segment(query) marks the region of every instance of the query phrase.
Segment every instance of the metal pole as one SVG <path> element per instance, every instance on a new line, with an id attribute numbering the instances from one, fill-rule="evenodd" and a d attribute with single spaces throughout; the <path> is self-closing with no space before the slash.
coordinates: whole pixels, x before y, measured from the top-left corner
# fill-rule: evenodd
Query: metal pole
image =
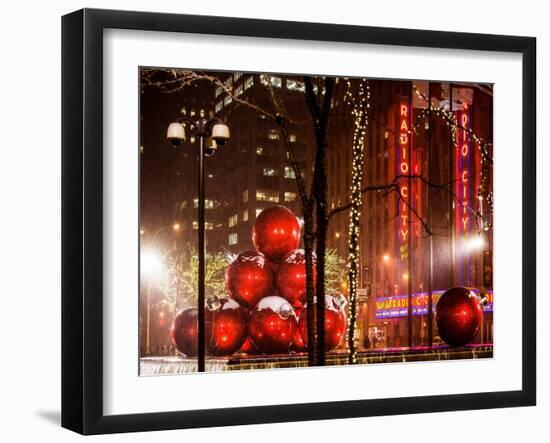
<path id="1" fill-rule="evenodd" d="M 151 309 L 150 302 L 150 284 L 147 280 L 146 283 L 146 347 L 145 352 L 146 350 L 146 355 L 150 355 L 150 313 Z"/>
<path id="2" fill-rule="evenodd" d="M 450 233 L 451 242 L 450 247 L 450 283 L 449 287 L 454 287 L 454 273 L 455 251 L 455 242 L 454 219 L 454 213 L 452 192 L 449 195 L 449 211 Z M 453 189 L 455 185 L 454 180 L 454 151 L 455 147 L 453 143 L 453 138 L 451 133 L 449 160 L 449 168 L 450 182 Z M 449 100 L 450 114 L 453 115 L 453 99 L 452 82 L 449 85 Z M 451 131 L 456 131 L 456 128 L 452 128 Z"/>
<path id="3" fill-rule="evenodd" d="M 200 130 L 199 137 L 199 151 L 198 174 L 198 243 L 198 372 L 205 372 L 205 207 L 204 174 L 204 134 Z"/>
<path id="4" fill-rule="evenodd" d="M 429 253 L 428 276 L 428 345 L 431 349 L 433 345 L 433 236 L 431 233 L 429 239 Z M 432 127 L 433 123 L 432 116 L 431 100 L 432 96 L 432 85 L 430 81 L 428 87 L 429 111 L 429 122 L 428 145 L 428 179 L 430 183 L 433 179 L 433 162 Z M 428 185 L 427 193 L 428 201 L 427 208 L 428 226 L 432 232 L 432 204 L 431 187 Z"/>
<path id="5" fill-rule="evenodd" d="M 412 178 L 409 176 L 408 203 L 409 207 L 408 212 L 409 233 L 408 240 L 408 289 L 408 347 L 412 349 L 413 343 L 413 309 L 412 305 L 413 257 L 413 245 L 412 238 L 413 234 L 412 229 L 413 225 L 412 223 L 413 187 Z M 412 139 L 413 135 L 412 128 L 413 117 L 412 94 L 412 82 L 409 82 L 409 89 L 408 93 L 409 97 L 409 115 L 408 115 L 410 135 L 408 139 L 409 147 L 408 145 L 409 175 L 411 175 L 413 165 L 412 152 Z"/>

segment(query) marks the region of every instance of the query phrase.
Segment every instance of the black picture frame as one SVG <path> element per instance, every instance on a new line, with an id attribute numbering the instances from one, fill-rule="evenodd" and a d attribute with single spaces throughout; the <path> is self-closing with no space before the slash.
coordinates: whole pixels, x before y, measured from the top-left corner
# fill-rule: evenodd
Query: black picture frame
<path id="1" fill-rule="evenodd" d="M 296 421 L 524 406 L 536 405 L 536 42 L 535 38 L 525 37 L 293 22 L 221 17 L 84 9 L 62 17 L 62 426 L 83 434 L 94 434 Z M 523 238 L 521 315 L 522 319 L 522 389 L 512 391 L 298 404 L 291 404 L 122 415 L 105 415 L 103 411 L 103 297 L 103 147 L 103 31 L 109 28 L 155 31 L 361 43 L 417 47 L 509 52 L 522 54 L 522 128 Z"/>

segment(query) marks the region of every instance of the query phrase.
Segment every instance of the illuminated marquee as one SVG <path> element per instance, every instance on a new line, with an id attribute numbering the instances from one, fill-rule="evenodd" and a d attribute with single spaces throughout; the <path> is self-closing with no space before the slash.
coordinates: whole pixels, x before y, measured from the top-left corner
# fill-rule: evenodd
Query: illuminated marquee
<path id="1" fill-rule="evenodd" d="M 376 308 L 375 317 L 378 319 L 405 317 L 408 313 L 408 295 L 396 295 L 396 296 L 376 298 Z M 414 293 L 412 297 L 412 307 L 413 315 L 428 315 L 428 292 Z M 483 308 L 484 312 L 493 312 L 493 291 L 488 291 L 483 294 L 488 299 Z M 436 310 L 437 303 L 444 290 L 433 291 L 433 310 Z M 473 292 L 479 295 L 480 291 L 473 289 Z"/>

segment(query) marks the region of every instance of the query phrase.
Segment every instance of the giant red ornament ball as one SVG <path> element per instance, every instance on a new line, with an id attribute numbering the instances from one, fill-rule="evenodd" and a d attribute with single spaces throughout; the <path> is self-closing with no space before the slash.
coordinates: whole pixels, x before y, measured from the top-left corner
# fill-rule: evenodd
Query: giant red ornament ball
<path id="1" fill-rule="evenodd" d="M 205 328 L 206 344 L 209 354 L 217 356 L 222 356 L 231 355 L 241 347 L 246 339 L 247 331 L 247 310 L 239 305 L 235 300 L 225 299 L 221 299 L 219 305 L 214 310 L 206 309 L 205 320 L 206 324 Z"/>
<path id="2" fill-rule="evenodd" d="M 329 351 L 339 346 L 345 334 L 346 328 L 346 318 L 344 310 L 338 300 L 334 297 L 329 295 L 325 295 L 325 351 Z M 303 309 L 299 317 L 299 329 L 305 345 L 306 347 L 308 342 L 307 323 L 307 307 Z M 316 309 L 316 303 L 313 308 Z"/>
<path id="3" fill-rule="evenodd" d="M 436 307 L 435 318 L 439 334 L 442 340 L 451 346 L 462 346 L 471 342 L 476 336 L 481 326 L 483 315 L 483 307 L 480 298 L 473 292 L 469 289 L 464 287 L 456 287 L 448 290 L 440 297 Z"/>
<path id="4" fill-rule="evenodd" d="M 302 249 L 295 249 L 285 256 L 278 267 L 276 274 L 275 282 L 278 294 L 290 302 L 292 306 L 296 308 L 303 307 L 306 301 L 306 277 L 305 254 Z M 313 277 L 314 283 L 316 278 L 316 266 L 314 260 L 313 269 Z"/>
<path id="5" fill-rule="evenodd" d="M 236 259 L 227 267 L 225 277 L 226 288 L 231 296 L 240 303 L 252 307 L 262 298 L 272 294 L 273 290 L 273 268 L 270 262 L 263 254 L 253 251 L 245 251 L 238 255 Z"/>
<path id="6" fill-rule="evenodd" d="M 252 238 L 255 249 L 264 254 L 270 259 L 276 262 L 280 260 L 289 252 L 298 247 L 300 239 L 300 226 L 297 218 L 291 210 L 283 206 L 275 205 L 264 209 L 257 217 L 253 225 Z"/>
<path id="7" fill-rule="evenodd" d="M 262 353 L 271 354 L 288 353 L 294 337 L 297 327 L 297 321 L 295 313 L 291 305 L 284 298 L 276 296 L 269 296 L 262 299 L 255 307 L 252 312 L 248 325 L 248 329 L 249 335 L 253 343 Z"/>
<path id="8" fill-rule="evenodd" d="M 205 309 L 205 343 L 208 354 L 216 356 L 231 355 L 243 345 L 247 335 L 247 310 L 239 305 L 236 301 L 222 298 L 214 309 Z M 198 309 L 191 308 L 183 311 L 175 318 L 171 331 L 172 340 L 179 352 L 189 357 L 197 356 L 198 346 Z"/>
<path id="9" fill-rule="evenodd" d="M 188 357 L 193 357 L 197 355 L 198 347 L 197 335 L 198 321 L 198 309 L 194 308 L 190 308 L 183 311 L 177 315 L 172 324 L 171 333 L 172 340 L 178 351 Z"/>

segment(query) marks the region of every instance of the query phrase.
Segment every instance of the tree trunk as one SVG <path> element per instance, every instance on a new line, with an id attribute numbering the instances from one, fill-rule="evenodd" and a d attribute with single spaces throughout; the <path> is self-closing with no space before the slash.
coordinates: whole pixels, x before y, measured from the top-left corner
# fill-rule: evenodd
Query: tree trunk
<path id="1" fill-rule="evenodd" d="M 326 239 L 328 227 L 327 210 L 327 187 L 326 164 L 326 127 L 324 128 L 319 128 L 316 132 L 317 154 L 316 152 L 315 168 L 316 178 L 314 186 L 314 194 L 316 202 L 316 246 L 317 266 L 316 291 L 316 318 L 317 340 L 317 365 L 323 366 L 325 362 L 325 267 Z"/>
<path id="2" fill-rule="evenodd" d="M 308 362 L 309 367 L 317 364 L 316 351 L 315 321 L 314 310 L 308 308 L 314 305 L 315 294 L 313 272 L 313 257 L 314 235 L 313 204 L 313 200 L 307 205 L 303 207 L 304 229 L 304 245 L 306 268 L 306 283 L 307 323 Z"/>
<path id="3" fill-rule="evenodd" d="M 326 163 L 327 137 L 329 116 L 334 88 L 334 78 L 326 77 L 318 88 L 316 97 L 314 93 L 311 80 L 305 82 L 306 86 L 306 99 L 314 120 L 316 150 L 312 191 L 316 206 L 316 236 L 317 274 L 315 291 L 316 297 L 317 360 L 316 365 L 325 366 L 325 266 L 326 240 L 328 224 L 327 184 Z"/>

